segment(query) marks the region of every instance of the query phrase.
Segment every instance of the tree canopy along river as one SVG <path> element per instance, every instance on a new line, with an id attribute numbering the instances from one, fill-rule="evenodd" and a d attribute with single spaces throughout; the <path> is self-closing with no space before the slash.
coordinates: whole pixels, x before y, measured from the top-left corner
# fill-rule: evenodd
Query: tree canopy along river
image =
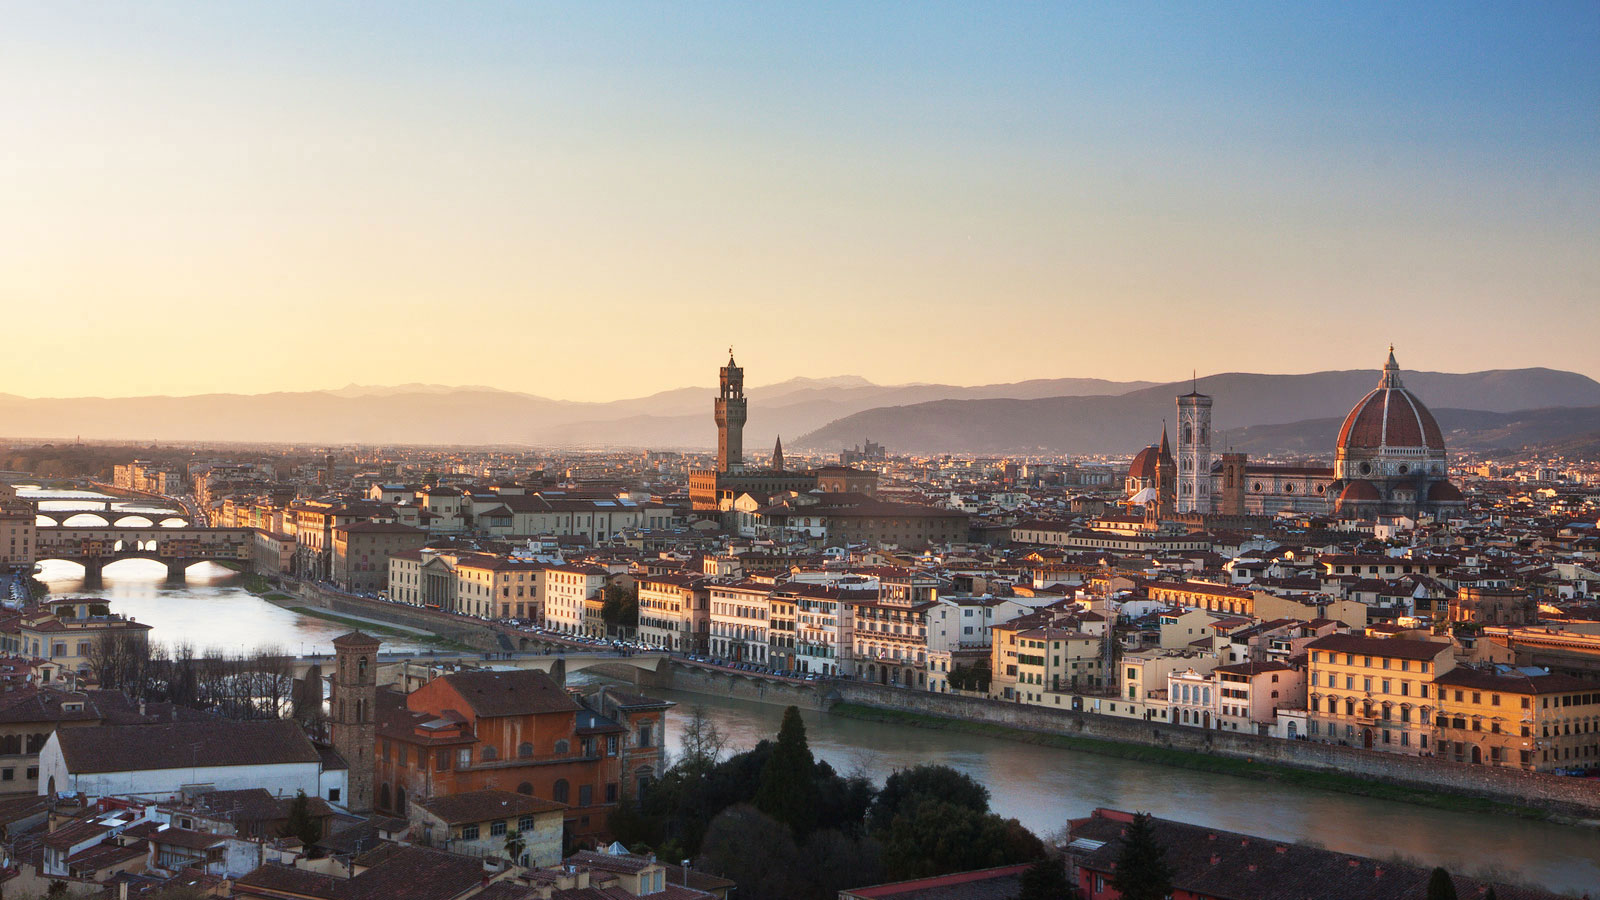
<path id="1" fill-rule="evenodd" d="M 1555 890 L 1595 891 L 1600 885 L 1600 830 L 1506 816 L 1452 811 L 1266 781 L 1166 767 L 1162 765 L 962 733 L 864 721 L 802 709 L 812 752 L 844 773 L 859 771 L 879 785 L 896 769 L 924 763 L 946 764 L 971 775 L 990 789 L 992 809 L 1045 837 L 1099 806 L 1132 810 L 1287 842 L 1308 841 L 1333 850 L 1385 859 L 1397 854 L 1466 874 L 1493 866 L 1508 880 L 1531 880 Z M 684 720 L 697 704 L 739 750 L 776 735 L 783 707 L 692 693 L 651 689 L 648 693 L 676 701 L 668 722 L 668 738 L 676 752 Z"/>

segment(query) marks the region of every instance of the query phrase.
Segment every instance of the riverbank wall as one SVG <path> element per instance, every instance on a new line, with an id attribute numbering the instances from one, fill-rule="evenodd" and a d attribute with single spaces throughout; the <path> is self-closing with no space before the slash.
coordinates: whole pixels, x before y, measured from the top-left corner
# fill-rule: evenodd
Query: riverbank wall
<path id="1" fill-rule="evenodd" d="M 1374 780 L 1398 787 L 1484 799 L 1510 806 L 1535 809 L 1578 820 L 1600 820 L 1600 780 L 1565 777 L 1376 752 L 1330 744 L 1286 740 L 1000 701 L 893 688 L 864 682 L 833 682 L 830 701 L 936 719 L 981 723 L 1027 733 L 1083 738 L 1115 744 L 1145 746 L 1309 772 Z"/>
<path id="2" fill-rule="evenodd" d="M 465 619 L 429 609 L 352 596 L 314 583 L 286 584 L 287 592 L 292 592 L 301 605 L 326 610 L 331 613 L 366 618 L 430 632 L 448 640 L 482 651 L 497 651 L 505 649 L 490 624 Z"/>
<path id="3" fill-rule="evenodd" d="M 830 699 L 829 682 L 805 683 L 801 684 L 739 672 L 734 672 L 672 660 L 664 662 L 659 672 L 643 676 L 636 682 L 642 687 L 659 687 L 717 697 L 820 710 L 825 710 L 838 699 Z"/>

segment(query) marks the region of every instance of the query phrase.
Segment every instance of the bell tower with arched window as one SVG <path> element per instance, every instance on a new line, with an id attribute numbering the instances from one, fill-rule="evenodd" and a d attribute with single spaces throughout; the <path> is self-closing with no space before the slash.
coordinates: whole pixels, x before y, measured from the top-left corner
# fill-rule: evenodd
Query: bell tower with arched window
<path id="1" fill-rule="evenodd" d="M 374 757 L 376 744 L 375 723 L 376 667 L 380 641 L 356 630 L 333 640 L 336 659 L 330 699 L 331 740 L 334 748 L 348 763 L 347 795 L 337 800 L 353 812 L 369 812 L 373 807 Z"/>
<path id="2" fill-rule="evenodd" d="M 1213 512 L 1211 492 L 1211 416 L 1213 399 L 1193 389 L 1189 394 L 1177 397 L 1178 445 L 1177 451 L 1178 477 L 1176 508 L 1179 513 L 1198 513 L 1205 514 Z"/>

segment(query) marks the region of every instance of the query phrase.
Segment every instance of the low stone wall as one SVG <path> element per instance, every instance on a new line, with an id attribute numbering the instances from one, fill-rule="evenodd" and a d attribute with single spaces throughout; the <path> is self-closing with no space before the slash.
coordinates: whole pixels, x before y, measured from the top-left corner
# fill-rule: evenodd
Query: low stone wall
<path id="1" fill-rule="evenodd" d="M 491 625 L 424 608 L 348 595 L 320 585 L 302 582 L 298 586 L 297 595 L 304 605 L 328 610 L 332 613 L 362 617 L 423 630 L 479 650 L 496 651 L 503 649 Z"/>
<path id="2" fill-rule="evenodd" d="M 646 674 L 640 677 L 642 684 L 707 695 L 787 706 L 792 705 L 809 709 L 827 709 L 827 683 L 799 684 L 742 673 L 733 673 L 667 659 L 653 678 Z"/>
<path id="3" fill-rule="evenodd" d="M 1517 805 L 1537 807 L 1584 818 L 1600 817 L 1600 780 L 1573 778 L 1390 754 L 1331 744 L 1277 739 L 1016 703 L 892 688 L 868 683 L 843 681 L 833 683 L 830 700 L 954 719 L 976 721 L 1047 734 L 1057 734 L 1176 749 L 1316 771 L 1334 771 L 1406 786 L 1486 798 Z"/>

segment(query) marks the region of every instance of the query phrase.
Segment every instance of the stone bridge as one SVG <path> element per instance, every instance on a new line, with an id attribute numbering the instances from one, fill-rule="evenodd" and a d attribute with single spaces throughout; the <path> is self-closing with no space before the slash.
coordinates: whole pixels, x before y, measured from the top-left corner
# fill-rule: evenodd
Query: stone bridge
<path id="1" fill-rule="evenodd" d="M 501 669 L 512 668 L 545 671 L 564 685 L 566 674 L 600 666 L 631 668 L 639 672 L 656 673 L 664 669 L 669 654 L 656 652 L 629 654 L 611 651 L 573 652 L 526 651 L 522 652 L 437 653 L 423 652 L 379 653 L 376 663 L 380 670 L 380 682 L 399 684 L 408 692 L 421 684 L 408 683 L 414 680 L 424 683 L 429 674 L 410 672 L 411 665 L 426 669 L 446 665 Z M 293 663 L 296 680 L 303 680 L 313 667 L 320 667 L 324 675 L 331 673 L 334 657 L 330 654 L 299 657 Z"/>
<path id="2" fill-rule="evenodd" d="M 60 527 L 69 520 L 79 516 L 89 516 L 99 519 L 98 527 L 140 527 L 124 525 L 130 519 L 138 518 L 154 526 L 162 526 L 169 521 L 177 521 L 186 526 L 193 524 L 188 513 L 173 510 L 161 511 L 142 511 L 111 508 L 107 505 L 105 509 L 77 509 L 67 510 L 39 509 L 35 511 L 37 519 L 48 520 L 49 524 L 39 523 L 44 527 Z"/>
<path id="3" fill-rule="evenodd" d="M 40 561 L 55 559 L 73 562 L 85 567 L 85 588 L 101 587 L 104 566 L 126 559 L 147 559 L 165 563 L 170 581 L 183 581 L 188 566 L 201 562 L 250 563 L 253 557 L 254 533 L 249 529 L 222 529 L 178 527 L 57 526 L 38 529 L 36 559 Z"/>

